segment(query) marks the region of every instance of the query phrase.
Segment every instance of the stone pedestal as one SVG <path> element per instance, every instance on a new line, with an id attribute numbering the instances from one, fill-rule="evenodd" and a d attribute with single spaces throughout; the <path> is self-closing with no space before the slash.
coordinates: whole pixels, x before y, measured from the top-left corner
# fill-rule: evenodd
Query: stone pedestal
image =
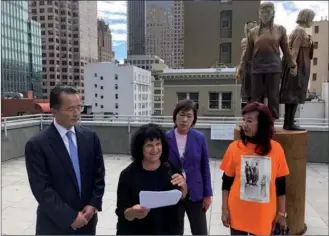
<path id="1" fill-rule="evenodd" d="M 290 173 L 286 180 L 287 181 L 286 192 L 286 206 L 288 218 L 288 225 L 290 229 L 290 235 L 301 235 L 305 233 L 307 229 L 305 222 L 305 218 L 306 174 L 307 152 L 307 141 L 308 135 L 307 131 L 287 131 L 283 129 L 276 129 L 273 139 L 281 144 L 284 150 Z M 234 140 L 240 139 L 240 134 L 239 128 L 235 128 L 234 135 Z"/>

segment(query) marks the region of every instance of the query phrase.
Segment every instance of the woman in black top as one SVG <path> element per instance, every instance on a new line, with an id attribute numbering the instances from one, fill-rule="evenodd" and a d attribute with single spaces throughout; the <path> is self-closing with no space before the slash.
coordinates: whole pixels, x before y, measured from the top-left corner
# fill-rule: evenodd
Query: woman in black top
<path id="1" fill-rule="evenodd" d="M 117 204 L 116 213 L 118 217 L 117 228 L 117 235 L 171 235 L 180 233 L 179 216 L 178 211 L 180 202 L 175 205 L 152 209 L 146 209 L 139 205 L 139 195 L 140 191 L 164 191 L 178 189 L 182 191 L 182 199 L 184 199 L 187 193 L 187 189 L 185 180 L 179 170 L 174 168 L 168 161 L 168 157 L 169 147 L 163 130 L 158 125 L 152 124 L 148 124 L 140 127 L 132 138 L 131 145 L 131 154 L 134 161 L 126 168 L 120 174 L 117 192 Z"/>

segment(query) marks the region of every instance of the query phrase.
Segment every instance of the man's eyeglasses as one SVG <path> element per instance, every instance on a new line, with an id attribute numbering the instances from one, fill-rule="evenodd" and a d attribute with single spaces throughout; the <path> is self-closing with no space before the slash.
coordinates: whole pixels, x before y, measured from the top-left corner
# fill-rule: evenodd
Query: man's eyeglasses
<path id="1" fill-rule="evenodd" d="M 63 109 L 64 110 L 70 112 L 78 111 L 81 112 L 84 110 L 84 106 L 82 105 L 77 105 L 79 106 L 74 106 Z"/>

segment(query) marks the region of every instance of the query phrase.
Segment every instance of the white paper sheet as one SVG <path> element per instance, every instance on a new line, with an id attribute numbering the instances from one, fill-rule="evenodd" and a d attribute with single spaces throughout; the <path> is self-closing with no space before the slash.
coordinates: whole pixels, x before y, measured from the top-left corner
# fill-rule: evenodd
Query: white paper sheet
<path id="1" fill-rule="evenodd" d="M 178 190 L 171 190 L 169 191 L 142 191 L 139 193 L 140 203 L 141 206 L 149 209 L 156 208 L 173 205 L 177 204 L 180 199 L 182 196 L 182 192 Z"/>

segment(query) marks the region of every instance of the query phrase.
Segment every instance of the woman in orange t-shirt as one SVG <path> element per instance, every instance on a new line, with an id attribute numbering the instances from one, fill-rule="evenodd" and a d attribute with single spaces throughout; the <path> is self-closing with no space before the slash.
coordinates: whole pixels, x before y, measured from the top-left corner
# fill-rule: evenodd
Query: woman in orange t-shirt
<path id="1" fill-rule="evenodd" d="M 240 132 L 241 136 L 241 140 L 232 142 L 228 148 L 221 163 L 220 167 L 224 172 L 223 177 L 222 196 L 222 221 L 225 227 L 230 227 L 231 235 L 270 235 L 273 229 L 274 223 L 278 225 L 281 230 L 286 230 L 287 226 L 286 220 L 285 197 L 285 178 L 289 173 L 283 149 L 280 144 L 272 139 L 274 132 L 274 123 L 270 111 L 267 106 L 261 103 L 256 102 L 246 105 L 242 112 L 243 118 L 243 122 Z"/>

